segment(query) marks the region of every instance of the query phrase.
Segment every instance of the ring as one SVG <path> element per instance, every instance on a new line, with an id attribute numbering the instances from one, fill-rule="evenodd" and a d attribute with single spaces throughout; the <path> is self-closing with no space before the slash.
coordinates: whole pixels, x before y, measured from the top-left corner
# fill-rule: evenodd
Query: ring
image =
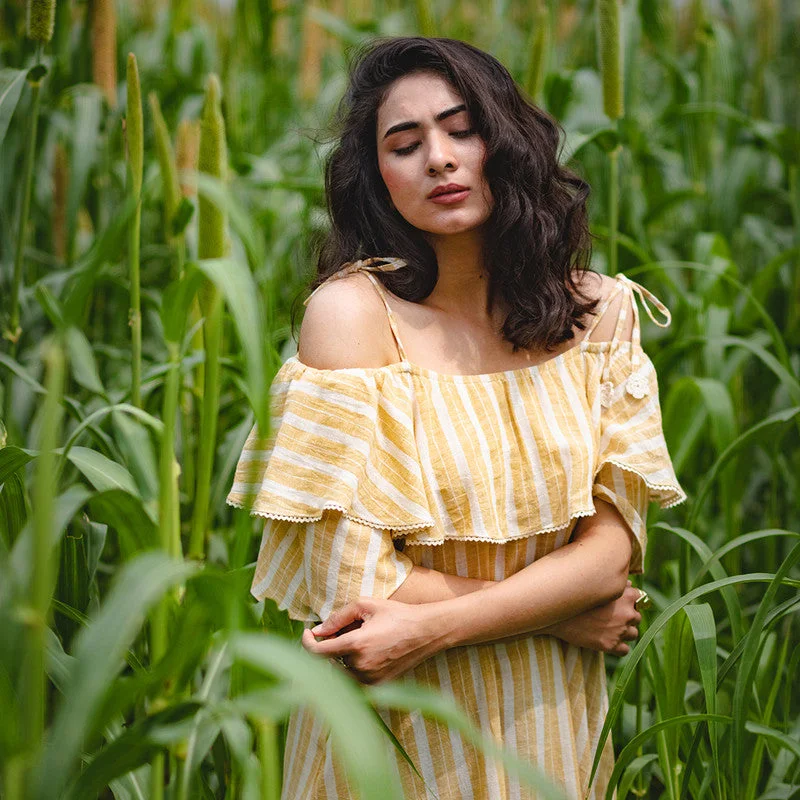
<path id="1" fill-rule="evenodd" d="M 335 657 L 335 659 L 345 670 L 349 670 L 349 665 L 346 660 L 346 656 L 337 656 L 339 657 Z"/>
<path id="2" fill-rule="evenodd" d="M 651 606 L 651 600 L 647 592 L 639 588 L 639 596 L 634 603 L 635 610 L 646 609 Z"/>

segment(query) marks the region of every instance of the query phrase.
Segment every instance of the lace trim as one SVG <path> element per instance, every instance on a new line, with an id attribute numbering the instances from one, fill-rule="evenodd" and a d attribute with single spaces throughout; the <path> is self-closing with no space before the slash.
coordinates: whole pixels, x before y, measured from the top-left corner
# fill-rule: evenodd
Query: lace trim
<path id="1" fill-rule="evenodd" d="M 271 512 L 267 512 L 251 509 L 242 502 L 235 500 L 226 499 L 227 505 L 244 510 L 249 510 L 250 516 L 258 516 L 282 521 L 299 522 L 304 523 L 321 521 L 325 510 L 336 510 L 341 512 L 343 516 L 352 521 L 376 529 L 396 531 L 406 531 L 432 527 L 434 522 L 425 522 L 390 526 L 352 514 L 349 510 L 339 504 L 329 503 L 324 505 L 319 514 L 315 516 L 311 515 L 285 515 Z"/>
<path id="2" fill-rule="evenodd" d="M 566 522 L 549 526 L 535 531 L 528 531 L 519 535 L 496 539 L 485 536 L 466 536 L 444 537 L 436 539 L 414 540 L 406 542 L 406 546 L 423 545 L 440 545 L 447 541 L 468 541 L 483 542 L 493 544 L 504 544 L 512 541 L 516 541 L 533 536 L 546 534 L 566 528 L 576 519 L 580 517 L 592 516 L 597 512 L 593 506 L 591 509 L 577 511 L 571 515 Z M 393 535 L 393 539 L 401 537 Z"/>
<path id="3" fill-rule="evenodd" d="M 659 504 L 664 509 L 670 508 L 678 505 L 686 501 L 688 497 L 680 485 L 674 483 L 666 484 L 658 484 L 651 481 L 643 473 L 636 469 L 613 458 L 605 459 L 601 463 L 600 468 L 604 464 L 613 464 L 619 468 L 637 475 L 646 484 L 649 489 L 661 491 L 667 491 L 676 494 L 676 498 L 670 500 L 664 505 Z"/>

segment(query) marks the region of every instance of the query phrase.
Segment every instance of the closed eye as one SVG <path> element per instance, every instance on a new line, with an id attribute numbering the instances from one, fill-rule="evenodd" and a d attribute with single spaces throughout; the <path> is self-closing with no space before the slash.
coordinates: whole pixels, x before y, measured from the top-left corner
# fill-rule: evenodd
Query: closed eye
<path id="1" fill-rule="evenodd" d="M 408 155 L 414 151 L 421 143 L 417 142 L 405 147 L 395 149 L 391 151 L 400 156 Z M 457 138 L 465 138 L 476 133 L 475 129 L 469 129 L 467 130 L 450 132 L 450 135 Z"/>

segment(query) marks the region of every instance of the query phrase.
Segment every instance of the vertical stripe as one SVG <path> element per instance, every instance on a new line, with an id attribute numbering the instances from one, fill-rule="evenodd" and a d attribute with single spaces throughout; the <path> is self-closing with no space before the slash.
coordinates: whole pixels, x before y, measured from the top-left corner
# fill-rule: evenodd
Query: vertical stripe
<path id="1" fill-rule="evenodd" d="M 419 761 L 417 766 L 425 781 L 436 794 L 439 798 L 439 789 L 434 771 L 433 758 L 427 734 L 425 721 L 419 711 L 413 710 L 409 714 L 411 722 Z"/>
<path id="2" fill-rule="evenodd" d="M 498 642 L 494 647 L 500 667 L 502 678 L 503 702 L 503 727 L 505 739 L 504 745 L 513 752 L 517 752 L 517 747 L 515 699 L 515 679 L 509 657 L 507 646 Z M 519 781 L 514 775 L 508 775 L 508 800 L 520 800 L 521 794 L 521 789 Z"/>
<path id="3" fill-rule="evenodd" d="M 475 647 L 468 647 L 468 656 L 473 684 L 473 688 L 478 712 L 480 725 L 485 735 L 495 739 L 489 718 L 489 711 L 484 680 L 478 655 Z M 493 758 L 487 757 L 483 759 L 489 794 L 486 800 L 499 800 L 501 796 L 496 763 Z"/>
<path id="4" fill-rule="evenodd" d="M 546 485 L 541 478 L 543 474 L 542 465 L 538 447 L 527 413 L 526 406 L 521 397 L 518 384 L 514 375 L 509 375 L 508 385 L 513 400 L 512 413 L 528 458 L 530 462 L 533 475 L 533 488 L 536 493 L 539 507 L 541 528 L 550 528 L 553 523 L 552 511 Z"/>
<path id="5" fill-rule="evenodd" d="M 499 432 L 504 460 L 505 507 L 506 517 L 505 523 L 509 538 L 513 539 L 520 535 L 516 503 L 524 501 L 526 505 L 526 518 L 531 518 L 527 512 L 528 498 L 527 493 L 521 493 L 519 497 L 515 495 L 514 471 L 512 471 L 510 455 L 511 445 L 506 432 L 507 420 L 502 417 L 498 401 L 491 382 L 486 380 L 484 384 L 485 394 L 489 397 L 495 416 L 495 423 Z"/>
<path id="6" fill-rule="evenodd" d="M 475 797 L 464 752 L 461 735 L 455 728 L 449 728 L 449 734 L 453 757 L 455 764 L 456 775 L 462 800 L 471 800 Z M 434 656 L 441 690 L 447 697 L 455 697 L 453 690 L 447 656 L 446 652 L 441 652 Z"/>
<path id="7" fill-rule="evenodd" d="M 256 595 L 263 595 L 274 579 L 276 574 L 280 568 L 283 560 L 289 552 L 297 535 L 297 530 L 292 527 L 287 535 L 283 537 L 280 543 L 277 547 L 268 566 L 267 572 L 261 580 L 253 587 L 252 592 Z M 274 535 L 273 530 L 279 524 L 272 520 L 267 520 L 264 527 L 261 549 L 265 548 L 268 537 Z"/>
<path id="8" fill-rule="evenodd" d="M 495 477 L 491 454 L 487 440 L 483 430 L 483 426 L 478 418 L 472 402 L 472 396 L 463 383 L 459 382 L 456 387 L 468 418 L 472 424 L 472 430 L 477 439 L 486 473 L 486 481 L 489 491 L 489 497 L 487 501 L 490 505 L 492 514 L 492 523 L 497 531 L 502 531 L 503 527 L 498 516 L 498 504 L 495 489 Z M 481 470 L 473 470 L 479 475 Z"/>
<path id="9" fill-rule="evenodd" d="M 453 420 L 450 415 L 447 405 L 444 400 L 438 380 L 430 380 L 430 397 L 439 418 L 439 424 L 449 447 L 457 469 L 457 474 L 451 477 L 459 482 L 467 498 L 470 517 L 469 529 L 474 536 L 485 536 L 490 532 L 486 529 L 480 504 L 475 488 L 475 482 L 462 445 L 457 434 Z"/>
<path id="10" fill-rule="evenodd" d="M 559 777 L 563 782 L 568 792 L 578 796 L 580 792 L 575 766 L 575 757 L 573 748 L 572 721 L 569 713 L 567 697 L 565 691 L 565 677 L 562 670 L 561 661 L 561 654 L 558 641 L 552 637 L 548 637 L 552 662 L 554 681 L 554 690 L 558 721 L 558 734 L 560 738 L 562 768 L 563 772 Z"/>

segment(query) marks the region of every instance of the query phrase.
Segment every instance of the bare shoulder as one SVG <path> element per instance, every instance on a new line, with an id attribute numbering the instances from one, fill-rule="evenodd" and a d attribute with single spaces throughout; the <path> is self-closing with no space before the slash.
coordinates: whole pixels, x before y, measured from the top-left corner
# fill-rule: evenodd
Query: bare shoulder
<path id="1" fill-rule="evenodd" d="M 319 288 L 307 305 L 300 329 L 298 348 L 298 359 L 308 366 L 319 369 L 366 368 L 382 367 L 397 359 L 385 308 L 377 291 L 366 274 L 356 272 L 343 278 L 330 281 Z"/>
<path id="2" fill-rule="evenodd" d="M 603 311 L 604 304 L 620 285 L 620 281 L 615 278 L 592 272 L 576 272 L 572 273 L 575 281 L 582 294 L 599 301 L 595 309 L 596 314 L 602 311 L 602 315 L 590 337 L 590 341 L 610 341 L 613 337 L 619 315 L 624 300 L 626 304 L 626 318 L 619 339 L 630 341 L 632 337 L 633 323 L 633 316 L 630 301 L 622 291 L 617 291 L 607 308 Z M 595 319 L 595 315 L 588 315 L 588 325 Z"/>

